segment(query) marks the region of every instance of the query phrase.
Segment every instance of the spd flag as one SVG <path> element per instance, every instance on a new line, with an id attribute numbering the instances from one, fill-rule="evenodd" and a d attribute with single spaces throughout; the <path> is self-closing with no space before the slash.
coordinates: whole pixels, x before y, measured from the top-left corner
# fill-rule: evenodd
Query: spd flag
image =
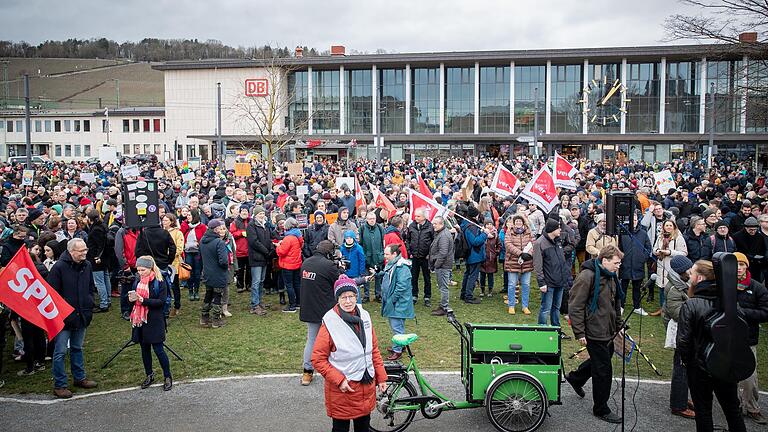
<path id="1" fill-rule="evenodd" d="M 356 202 L 355 204 L 357 210 L 361 207 L 359 206 L 365 206 L 366 204 L 365 200 L 358 180 L 355 177 L 355 191 Z"/>
<path id="2" fill-rule="evenodd" d="M 544 210 L 545 213 L 549 213 L 559 202 L 559 198 L 555 186 L 553 177 L 545 164 L 534 176 L 521 193 L 521 196 Z"/>
<path id="3" fill-rule="evenodd" d="M 74 310 L 38 273 L 26 247 L 22 246 L 6 267 L 0 274 L 0 301 L 24 319 L 46 331 L 50 341 L 64 328 L 64 319 L 71 314 Z"/>
<path id="4" fill-rule="evenodd" d="M 432 197 L 433 193 L 419 173 L 417 172 L 416 174 L 418 181 L 419 192 L 423 195 L 427 197 Z"/>
<path id="5" fill-rule="evenodd" d="M 555 151 L 555 177 L 554 182 L 555 186 L 571 190 L 576 190 L 576 184 L 573 178 L 579 171 L 574 167 L 564 158 Z"/>
<path id="6" fill-rule="evenodd" d="M 393 215 L 396 210 L 396 208 L 392 202 L 376 187 L 369 184 L 369 190 L 372 192 L 374 203 L 377 208 L 382 208 L 386 210 L 389 215 Z"/>
<path id="7" fill-rule="evenodd" d="M 435 216 L 441 215 L 445 213 L 447 209 L 436 202 L 431 198 L 411 189 L 409 195 L 410 213 L 410 217 L 413 222 L 415 210 L 420 209 L 424 210 L 424 216 L 431 222 Z"/>
<path id="8" fill-rule="evenodd" d="M 504 196 L 510 196 L 514 194 L 520 185 L 517 177 L 509 170 L 500 163 L 491 184 L 491 189 Z"/>

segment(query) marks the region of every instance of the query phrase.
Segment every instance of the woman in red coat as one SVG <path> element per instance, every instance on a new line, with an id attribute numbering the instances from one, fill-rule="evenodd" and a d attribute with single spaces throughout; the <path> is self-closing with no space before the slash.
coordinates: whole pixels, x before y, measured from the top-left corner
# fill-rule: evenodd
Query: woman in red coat
<path id="1" fill-rule="evenodd" d="M 383 393 L 386 389 L 386 374 L 370 316 L 357 302 L 358 289 L 355 281 L 342 274 L 333 286 L 338 304 L 325 314 L 314 345 L 312 356 L 313 367 L 325 378 L 325 386 L 324 390 L 327 415 L 333 419 L 333 432 L 349 431 L 350 419 L 354 422 L 354 432 L 369 431 L 370 413 L 375 409 L 376 399 L 376 386 Z"/>
<path id="2" fill-rule="evenodd" d="M 235 241 L 236 249 L 235 254 L 238 266 L 237 271 L 235 276 L 237 292 L 240 293 L 248 290 L 251 285 L 251 281 L 250 266 L 248 260 L 248 245 L 246 229 L 250 220 L 248 207 L 244 205 L 239 208 L 237 216 L 230 225 L 229 230 Z"/>
<path id="3" fill-rule="evenodd" d="M 300 295 L 302 256 L 302 250 L 304 242 L 303 236 L 298 228 L 298 221 L 294 218 L 290 217 L 285 220 L 284 225 L 285 230 L 283 238 L 277 244 L 276 251 L 278 258 L 278 265 L 281 270 L 281 276 L 289 297 L 289 303 L 283 310 L 283 312 L 292 313 L 296 312 L 300 303 Z"/>

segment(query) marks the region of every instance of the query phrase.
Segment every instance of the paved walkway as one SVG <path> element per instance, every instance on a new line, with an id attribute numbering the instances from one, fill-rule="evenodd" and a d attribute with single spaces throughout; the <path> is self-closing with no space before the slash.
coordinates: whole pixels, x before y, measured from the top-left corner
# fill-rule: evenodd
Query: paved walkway
<path id="1" fill-rule="evenodd" d="M 0 431 L 123 431 L 286 431 L 297 432 L 330 430 L 330 420 L 325 416 L 322 380 L 318 380 L 309 387 L 300 387 L 298 375 L 272 375 L 266 376 L 202 380 L 177 384 L 171 392 L 165 394 L 159 386 L 145 390 L 125 389 L 76 397 L 70 400 L 57 400 L 42 396 L 31 398 L 0 398 Z M 663 382 L 643 381 L 638 385 L 633 381 L 627 381 L 627 431 L 695 431 L 694 422 L 670 415 L 667 409 L 669 385 Z M 589 397 L 580 400 L 568 386 L 563 386 L 562 405 L 553 407 L 539 431 L 606 431 L 621 430 L 592 417 Z M 488 420 L 484 408 L 443 413 L 437 420 L 426 420 L 419 414 L 407 430 L 411 432 L 424 431 L 495 431 Z M 427 374 L 430 382 L 450 396 L 460 398 L 463 393 L 458 374 L 448 373 Z M 767 430 L 747 420 L 748 431 L 763 431 Z M 762 394 L 763 411 L 768 413 L 768 395 Z M 716 425 L 726 425 L 719 412 L 716 418 Z M 615 391 L 614 398 L 616 406 L 620 403 L 620 391 Z M 634 405 L 631 399 L 637 387 Z"/>

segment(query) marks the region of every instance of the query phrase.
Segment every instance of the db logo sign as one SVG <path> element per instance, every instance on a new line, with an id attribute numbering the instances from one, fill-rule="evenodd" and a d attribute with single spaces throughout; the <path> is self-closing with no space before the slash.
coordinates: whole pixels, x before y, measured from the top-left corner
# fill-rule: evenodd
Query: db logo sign
<path id="1" fill-rule="evenodd" d="M 249 79 L 245 81 L 245 95 L 251 97 L 257 97 L 266 96 L 269 94 L 268 89 L 268 79 Z"/>

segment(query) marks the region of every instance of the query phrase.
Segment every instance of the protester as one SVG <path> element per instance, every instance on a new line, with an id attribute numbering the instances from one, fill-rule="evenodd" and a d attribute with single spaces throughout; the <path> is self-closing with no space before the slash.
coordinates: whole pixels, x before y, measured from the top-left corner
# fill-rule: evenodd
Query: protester
<path id="1" fill-rule="evenodd" d="M 229 263 L 229 258 L 226 244 L 222 238 L 226 233 L 226 227 L 221 219 L 214 219 L 209 222 L 206 230 L 200 242 L 199 252 L 203 268 L 202 280 L 206 289 L 201 310 L 200 326 L 218 328 L 223 326 L 227 323 L 223 318 L 222 297 L 228 281 L 227 274 Z M 189 234 L 194 236 L 194 230 Z"/>
<path id="2" fill-rule="evenodd" d="M 179 276 L 179 268 L 183 258 L 184 250 L 184 237 L 178 226 L 178 222 L 176 216 L 171 213 L 167 213 L 161 220 L 163 228 L 170 234 L 175 246 L 175 255 L 171 264 L 170 264 L 173 269 L 173 279 L 172 283 L 173 299 L 174 303 L 172 308 L 168 316 L 173 317 L 180 315 L 181 311 L 181 296 Z"/>
<path id="3" fill-rule="evenodd" d="M 506 254 L 504 264 L 504 270 L 507 275 L 507 299 L 508 313 L 514 315 L 517 302 L 517 296 L 516 289 L 519 281 L 521 287 L 520 296 L 521 310 L 526 315 L 530 315 L 529 300 L 531 273 L 534 267 L 533 254 L 533 239 L 529 230 L 529 226 L 524 216 L 516 215 L 509 219 L 506 224 L 508 228 L 505 235 L 505 244 Z"/>
<path id="4" fill-rule="evenodd" d="M 670 267 L 670 262 L 673 256 L 683 256 L 687 255 L 687 248 L 685 240 L 678 230 L 677 226 L 672 220 L 667 220 L 662 223 L 661 233 L 657 236 L 656 241 L 653 247 L 653 255 L 657 258 L 656 272 L 657 278 L 655 283 L 659 290 L 659 295 L 660 307 L 665 304 L 664 288 L 667 284 L 667 277 Z M 661 307 L 656 311 L 648 314 L 652 316 L 657 316 L 661 315 L 662 310 Z"/>
<path id="5" fill-rule="evenodd" d="M 467 211 L 467 217 L 461 221 L 460 225 L 461 231 L 460 235 L 463 235 L 469 250 L 468 256 L 466 256 L 466 268 L 463 276 L 461 290 L 460 299 L 466 303 L 471 304 L 479 304 L 480 300 L 474 297 L 473 293 L 479 274 L 480 266 L 486 259 L 485 252 L 486 254 L 485 244 L 488 234 L 485 229 L 480 227 L 479 222 L 479 212 L 474 206 L 470 206 Z"/>
<path id="6" fill-rule="evenodd" d="M 295 313 L 300 301 L 300 293 L 301 279 L 300 270 L 302 263 L 302 251 L 304 239 L 301 233 L 298 229 L 298 222 L 293 218 L 289 218 L 284 221 L 285 235 L 277 244 L 276 251 L 279 260 L 278 265 L 280 266 L 282 280 L 288 294 L 289 304 L 285 306 L 282 312 Z"/>
<path id="7" fill-rule="evenodd" d="M 541 292 L 541 307 L 538 318 L 538 324 L 546 326 L 548 317 L 551 325 L 560 327 L 559 310 L 562 299 L 562 295 L 565 288 L 571 286 L 572 280 L 570 268 L 566 263 L 559 237 L 561 233 L 560 221 L 553 219 L 548 219 L 545 225 L 544 232 L 533 244 L 533 262 L 539 288 Z"/>
<path id="8" fill-rule="evenodd" d="M 412 279 L 411 277 L 413 299 L 414 303 L 418 302 L 419 292 L 419 275 L 422 274 L 424 281 L 424 305 L 431 308 L 431 279 L 429 269 L 428 256 L 430 248 L 434 238 L 434 228 L 429 220 L 425 217 L 424 210 L 420 208 L 413 211 L 413 216 L 414 220 L 408 227 L 406 236 L 406 242 L 409 256 L 412 263 Z"/>
<path id="9" fill-rule="evenodd" d="M 185 263 L 191 267 L 189 280 L 187 281 L 187 285 L 190 301 L 196 301 L 200 300 L 199 291 L 203 267 L 200 249 L 200 245 L 203 237 L 208 227 L 201 223 L 199 211 L 193 209 L 189 211 L 189 217 L 181 223 L 181 230 L 185 237 L 184 254 L 185 252 Z"/>
<path id="10" fill-rule="evenodd" d="M 449 287 L 451 275 L 451 271 L 454 263 L 454 239 L 453 235 L 446 227 L 444 217 L 437 216 L 432 220 L 435 236 L 430 246 L 429 255 L 429 265 L 430 271 L 435 273 L 440 295 L 440 302 L 437 308 L 431 311 L 431 316 L 446 316 L 449 305 Z"/>
<path id="11" fill-rule="evenodd" d="M 266 277 L 268 264 L 275 253 L 275 247 L 272 241 L 273 237 L 272 233 L 266 226 L 267 219 L 264 207 L 260 205 L 256 205 L 253 209 L 253 217 L 247 227 L 246 234 L 248 249 L 248 264 L 251 269 L 250 306 L 250 313 L 259 316 L 265 316 L 268 309 L 262 301 L 262 297 L 264 289 L 264 282 Z"/>
<path id="12" fill-rule="evenodd" d="M 365 253 L 365 257 L 366 273 L 374 273 L 374 296 L 376 301 L 381 302 L 381 284 L 383 275 L 382 271 L 384 266 L 384 258 L 383 254 L 385 233 L 381 225 L 377 222 L 377 218 L 375 212 L 367 212 L 365 219 L 365 223 L 361 225 L 359 233 L 360 237 L 360 243 Z M 363 295 L 363 301 L 370 299 L 369 283 L 365 288 Z"/>
<path id="13" fill-rule="evenodd" d="M 343 243 L 343 236 L 346 231 L 351 230 L 357 235 L 358 229 L 354 222 L 350 221 L 350 212 L 347 207 L 341 206 L 338 210 L 338 219 L 332 224 L 331 224 L 328 230 L 328 240 L 332 241 L 335 246 L 338 247 Z"/>
<path id="14" fill-rule="evenodd" d="M 252 276 L 250 267 L 248 261 L 248 250 L 247 227 L 250 221 L 249 207 L 246 205 L 240 205 L 237 215 L 229 226 L 229 231 L 234 239 L 236 246 L 237 272 L 235 278 L 237 292 L 240 293 L 250 289 Z"/>
<path id="15" fill-rule="evenodd" d="M 485 229 L 487 233 L 487 238 L 485 244 L 485 251 L 486 259 L 480 266 L 480 297 L 485 297 L 486 285 L 488 288 L 487 296 L 492 298 L 494 285 L 494 277 L 498 269 L 497 259 L 501 249 L 501 242 L 492 219 L 485 219 Z"/>
<path id="16" fill-rule="evenodd" d="M 385 246 L 384 255 L 386 262 L 382 284 L 382 305 L 381 310 L 382 316 L 388 319 L 392 331 L 394 335 L 405 333 L 405 320 L 416 318 L 412 300 L 412 292 L 410 262 L 400 254 L 400 248 L 395 244 Z M 398 360 L 402 355 L 402 347 L 393 344 L 388 361 Z"/>
<path id="17" fill-rule="evenodd" d="M 623 229 L 620 236 L 620 245 L 624 255 L 620 269 L 619 274 L 622 285 L 621 296 L 622 294 L 621 303 L 622 312 L 626 304 L 626 300 L 627 294 L 631 285 L 632 293 L 632 307 L 635 313 L 642 316 L 646 316 L 649 314 L 642 308 L 641 301 L 641 288 L 644 282 L 645 276 L 645 265 L 651 255 L 652 248 L 645 228 L 639 222 L 638 214 L 633 215 L 632 225 L 626 229 Z"/>

